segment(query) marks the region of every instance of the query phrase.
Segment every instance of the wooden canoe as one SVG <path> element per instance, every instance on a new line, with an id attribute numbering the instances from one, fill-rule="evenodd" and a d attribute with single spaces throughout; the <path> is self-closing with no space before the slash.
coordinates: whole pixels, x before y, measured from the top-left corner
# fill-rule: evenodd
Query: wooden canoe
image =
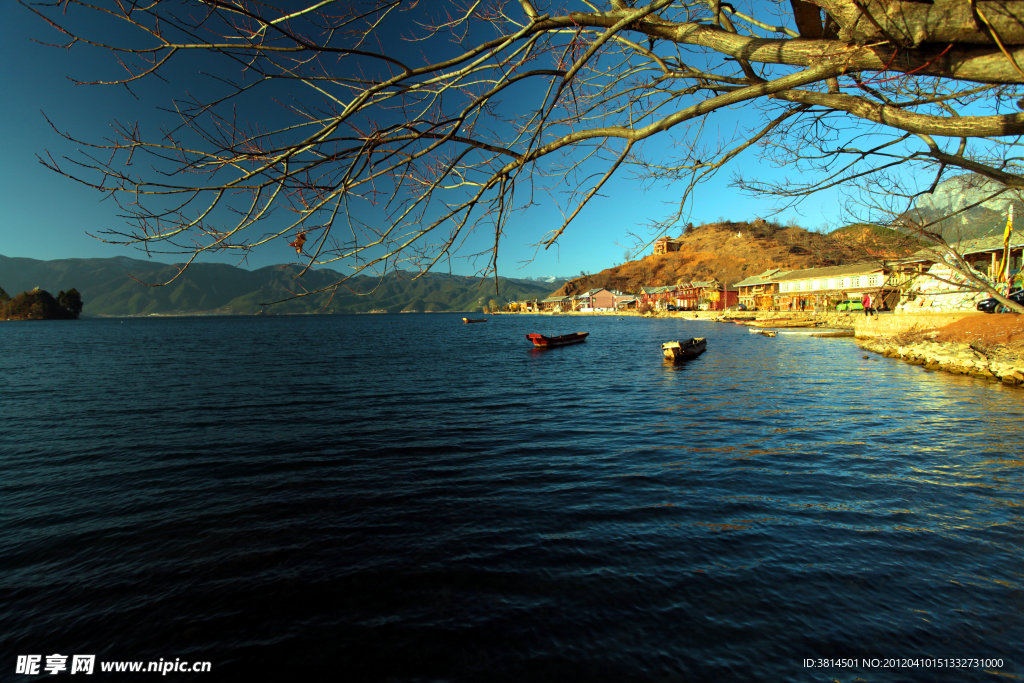
<path id="1" fill-rule="evenodd" d="M 585 332 L 579 332 L 570 334 L 550 337 L 536 333 L 526 335 L 526 338 L 532 342 L 536 348 L 549 348 L 578 343 L 585 341 L 589 333 Z"/>
<path id="2" fill-rule="evenodd" d="M 695 358 L 705 351 L 707 342 L 706 338 L 691 338 L 680 341 L 667 342 L 662 344 L 662 349 L 666 359 L 676 361 L 687 360 Z"/>
<path id="3" fill-rule="evenodd" d="M 794 328 L 807 328 L 819 326 L 822 323 L 809 319 L 776 319 L 772 320 L 762 320 L 751 323 L 751 326 L 756 327 Z"/>

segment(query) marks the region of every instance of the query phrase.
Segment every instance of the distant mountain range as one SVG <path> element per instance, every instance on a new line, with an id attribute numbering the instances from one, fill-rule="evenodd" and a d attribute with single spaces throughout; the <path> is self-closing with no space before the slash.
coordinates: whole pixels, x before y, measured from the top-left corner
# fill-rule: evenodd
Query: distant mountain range
<path id="1" fill-rule="evenodd" d="M 529 277 L 525 278 L 521 278 L 518 280 L 525 282 L 547 283 L 548 284 L 557 283 L 561 284 L 574 278 L 572 277 L 543 276 L 534 278 Z"/>
<path id="2" fill-rule="evenodd" d="M 259 304 L 280 301 L 296 294 L 330 285 L 344 276 L 333 270 L 310 270 L 298 279 L 301 268 L 291 265 L 266 267 L 251 271 L 225 264 L 193 264 L 175 281 L 163 287 L 148 287 L 131 278 L 150 284 L 168 281 L 178 272 L 176 266 L 124 257 L 89 259 L 69 259 L 48 261 L 0 256 L 0 286 L 12 296 L 38 287 L 51 293 L 76 288 L 84 300 L 83 316 L 122 316 L 210 314 L 256 314 L 264 310 L 268 314 L 478 311 L 492 300 L 500 304 L 512 300 L 543 298 L 562 285 L 564 280 L 539 280 L 498 278 L 498 293 L 493 279 L 430 273 L 414 281 L 414 273 L 392 273 L 382 278 L 357 276 L 333 292 L 326 292 L 284 301 L 267 308 Z"/>

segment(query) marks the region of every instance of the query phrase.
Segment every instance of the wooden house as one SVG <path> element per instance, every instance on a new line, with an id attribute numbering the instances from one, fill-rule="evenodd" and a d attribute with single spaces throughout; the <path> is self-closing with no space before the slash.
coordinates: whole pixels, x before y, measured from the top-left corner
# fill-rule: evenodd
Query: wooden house
<path id="1" fill-rule="evenodd" d="M 903 312 L 950 312 L 975 310 L 978 301 L 989 297 L 988 293 L 978 291 L 976 285 L 947 265 L 950 255 L 937 248 L 925 248 L 900 263 L 907 282 L 896 310 Z M 1005 292 L 1024 286 L 1021 270 L 1024 259 L 1024 239 L 1012 235 L 1007 246 L 1002 235 L 994 235 L 950 244 L 981 278 L 990 282 L 997 291 Z"/>
<path id="2" fill-rule="evenodd" d="M 560 312 L 566 312 L 571 310 L 572 302 L 570 297 L 564 296 L 549 297 L 539 302 L 538 307 L 539 311 Z"/>
<path id="3" fill-rule="evenodd" d="M 638 306 L 639 302 L 638 298 L 634 295 L 615 292 L 614 293 L 615 306 L 616 310 L 636 310 Z"/>
<path id="4" fill-rule="evenodd" d="M 783 271 L 779 268 L 771 268 L 758 275 L 752 276 L 734 285 L 737 291 L 737 303 L 744 304 L 750 311 L 761 310 L 766 311 L 775 308 L 775 296 L 778 291 L 778 284 L 773 278 L 789 271 Z"/>
<path id="5" fill-rule="evenodd" d="M 893 271 L 891 267 L 879 261 L 864 261 L 853 264 L 820 268 L 796 270 L 778 274 L 770 278 L 779 286 L 775 298 L 775 309 L 782 311 L 823 311 L 834 309 L 838 302 L 849 299 L 860 300 L 866 292 L 876 301 L 892 307 L 898 299 L 899 287 L 888 278 Z"/>
<path id="6" fill-rule="evenodd" d="M 950 244 L 974 269 L 990 278 L 994 278 L 1003 258 L 1004 248 L 1004 238 L 1001 234 L 987 237 L 972 239 Z M 1013 279 L 1016 286 L 1020 286 L 1022 263 L 1024 259 L 1024 237 L 1013 233 L 1009 242 L 1008 272 L 1002 275 Z M 934 248 L 928 248 L 920 251 L 903 261 L 907 263 L 919 263 L 928 266 L 945 260 L 941 250 Z"/>
<path id="7" fill-rule="evenodd" d="M 674 294 L 676 287 L 675 285 L 666 286 L 642 287 L 638 295 L 641 304 L 647 304 L 656 309 L 664 309 L 667 305 L 675 303 Z"/>

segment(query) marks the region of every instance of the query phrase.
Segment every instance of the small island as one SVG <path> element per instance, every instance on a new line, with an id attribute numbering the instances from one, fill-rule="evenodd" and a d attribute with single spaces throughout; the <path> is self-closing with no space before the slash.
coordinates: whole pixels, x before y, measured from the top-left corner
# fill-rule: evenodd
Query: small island
<path id="1" fill-rule="evenodd" d="M 60 291 L 56 298 L 48 292 L 38 288 L 18 294 L 13 299 L 0 287 L 0 320 L 69 320 L 78 319 L 83 307 L 82 299 L 80 293 L 74 288 L 67 291 Z"/>

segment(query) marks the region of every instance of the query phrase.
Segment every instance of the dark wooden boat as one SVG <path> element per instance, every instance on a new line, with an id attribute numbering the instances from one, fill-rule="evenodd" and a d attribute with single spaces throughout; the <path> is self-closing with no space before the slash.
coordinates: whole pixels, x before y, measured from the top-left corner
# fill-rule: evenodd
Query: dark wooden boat
<path id="1" fill-rule="evenodd" d="M 550 337 L 535 333 L 526 335 L 526 338 L 533 342 L 535 347 L 544 348 L 548 348 L 578 343 L 585 341 L 589 333 L 585 332 L 579 332 L 570 334 Z"/>
<path id="2" fill-rule="evenodd" d="M 662 344 L 662 349 L 666 359 L 676 361 L 683 360 L 687 360 L 695 358 L 705 351 L 707 342 L 706 338 L 692 338 L 679 341 L 667 342 Z"/>
<path id="3" fill-rule="evenodd" d="M 464 323 L 479 323 L 486 322 L 489 320 L 487 319 L 472 319 L 464 317 L 463 318 Z"/>

